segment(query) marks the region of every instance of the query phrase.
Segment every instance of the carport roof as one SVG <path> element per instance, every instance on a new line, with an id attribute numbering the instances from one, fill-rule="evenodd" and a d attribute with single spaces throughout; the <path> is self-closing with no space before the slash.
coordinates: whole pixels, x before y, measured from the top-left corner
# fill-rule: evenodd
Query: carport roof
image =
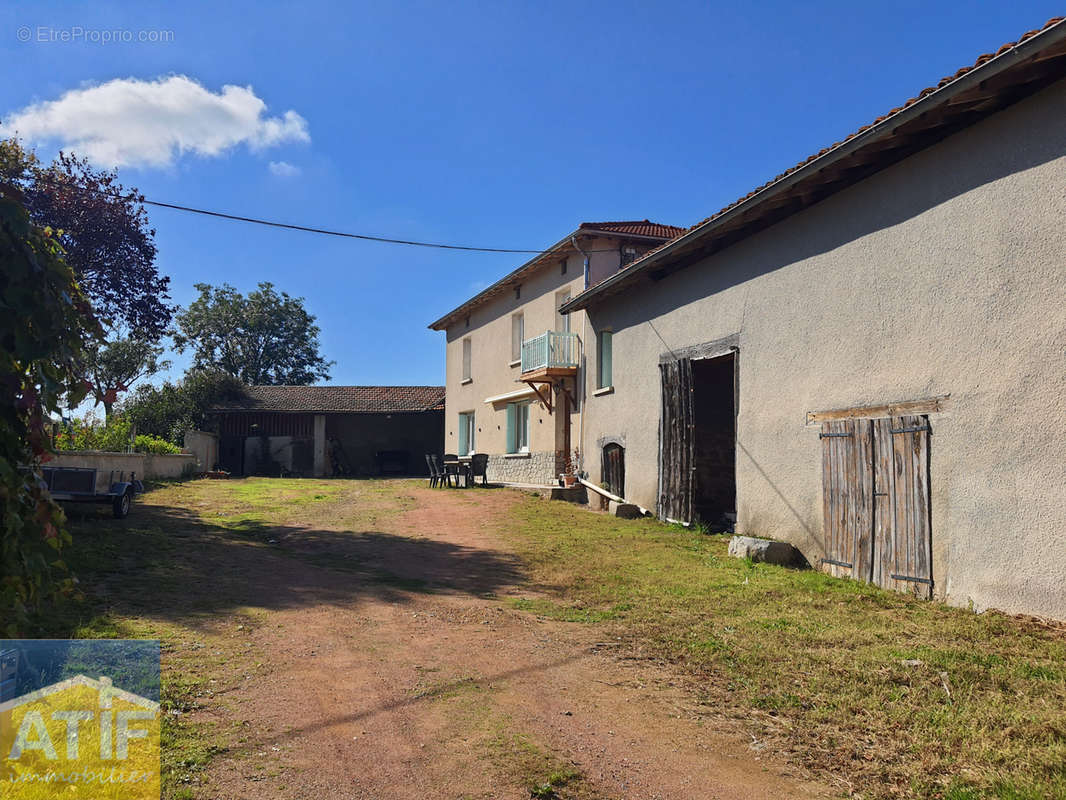
<path id="1" fill-rule="evenodd" d="M 445 386 L 271 386 L 257 385 L 245 387 L 244 398 L 225 401 L 211 407 L 214 412 L 238 411 L 316 413 L 374 413 L 419 412 L 444 408 Z"/>

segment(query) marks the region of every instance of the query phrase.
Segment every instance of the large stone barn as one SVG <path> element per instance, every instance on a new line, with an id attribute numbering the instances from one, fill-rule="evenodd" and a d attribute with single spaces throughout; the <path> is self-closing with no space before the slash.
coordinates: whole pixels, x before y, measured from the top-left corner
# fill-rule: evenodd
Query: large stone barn
<path id="1" fill-rule="evenodd" d="M 964 68 L 590 287 L 562 306 L 561 312 L 585 311 L 591 328 L 583 345 L 591 376 L 608 342 L 612 377 L 610 392 L 586 385 L 581 449 L 590 478 L 669 519 L 727 524 L 734 519 L 739 532 L 791 541 L 815 568 L 958 605 L 1066 618 L 1066 149 L 1066 21 L 1054 21 Z"/>
<path id="2" fill-rule="evenodd" d="M 439 452 L 444 436 L 444 386 L 249 386 L 241 398 L 216 405 L 211 412 L 211 426 L 218 435 L 218 467 L 235 475 L 351 476 L 426 475 L 425 455 Z"/>

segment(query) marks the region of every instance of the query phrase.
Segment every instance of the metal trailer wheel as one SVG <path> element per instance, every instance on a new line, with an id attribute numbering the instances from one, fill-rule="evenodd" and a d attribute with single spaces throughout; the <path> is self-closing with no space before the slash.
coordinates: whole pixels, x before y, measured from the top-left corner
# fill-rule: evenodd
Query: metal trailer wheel
<path id="1" fill-rule="evenodd" d="M 120 496 L 114 499 L 113 504 L 113 516 L 117 519 L 123 519 L 127 517 L 131 508 L 132 502 L 132 491 L 127 491 Z"/>

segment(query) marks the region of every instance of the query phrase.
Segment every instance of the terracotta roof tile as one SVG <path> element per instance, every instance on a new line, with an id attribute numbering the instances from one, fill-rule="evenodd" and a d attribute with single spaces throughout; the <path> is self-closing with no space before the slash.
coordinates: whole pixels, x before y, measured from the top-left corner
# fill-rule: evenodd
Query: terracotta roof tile
<path id="1" fill-rule="evenodd" d="M 340 413 L 383 413 L 420 411 L 444 409 L 445 386 L 248 386 L 245 391 L 245 398 L 216 404 L 213 411 L 254 411 Z"/>
<path id="2" fill-rule="evenodd" d="M 592 222 L 580 223 L 579 230 L 594 231 L 600 231 L 617 234 L 626 234 L 671 239 L 686 231 L 686 228 L 653 222 L 646 219 L 635 221 Z"/>

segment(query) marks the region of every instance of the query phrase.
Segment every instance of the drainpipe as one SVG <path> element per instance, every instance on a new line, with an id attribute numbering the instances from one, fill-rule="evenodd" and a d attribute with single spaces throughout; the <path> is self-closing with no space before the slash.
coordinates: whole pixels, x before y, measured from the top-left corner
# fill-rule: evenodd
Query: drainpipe
<path id="1" fill-rule="evenodd" d="M 581 398 L 581 406 L 579 424 L 579 473 L 584 471 L 584 459 L 586 454 L 584 436 L 584 421 L 587 398 L 587 358 L 585 353 L 586 325 L 588 314 L 587 310 L 583 314 L 581 341 L 582 345 L 581 368 L 582 385 Z M 588 290 L 590 281 L 590 264 L 589 255 L 583 251 L 578 243 L 576 235 L 571 235 L 571 243 L 583 258 L 583 289 Z"/>

